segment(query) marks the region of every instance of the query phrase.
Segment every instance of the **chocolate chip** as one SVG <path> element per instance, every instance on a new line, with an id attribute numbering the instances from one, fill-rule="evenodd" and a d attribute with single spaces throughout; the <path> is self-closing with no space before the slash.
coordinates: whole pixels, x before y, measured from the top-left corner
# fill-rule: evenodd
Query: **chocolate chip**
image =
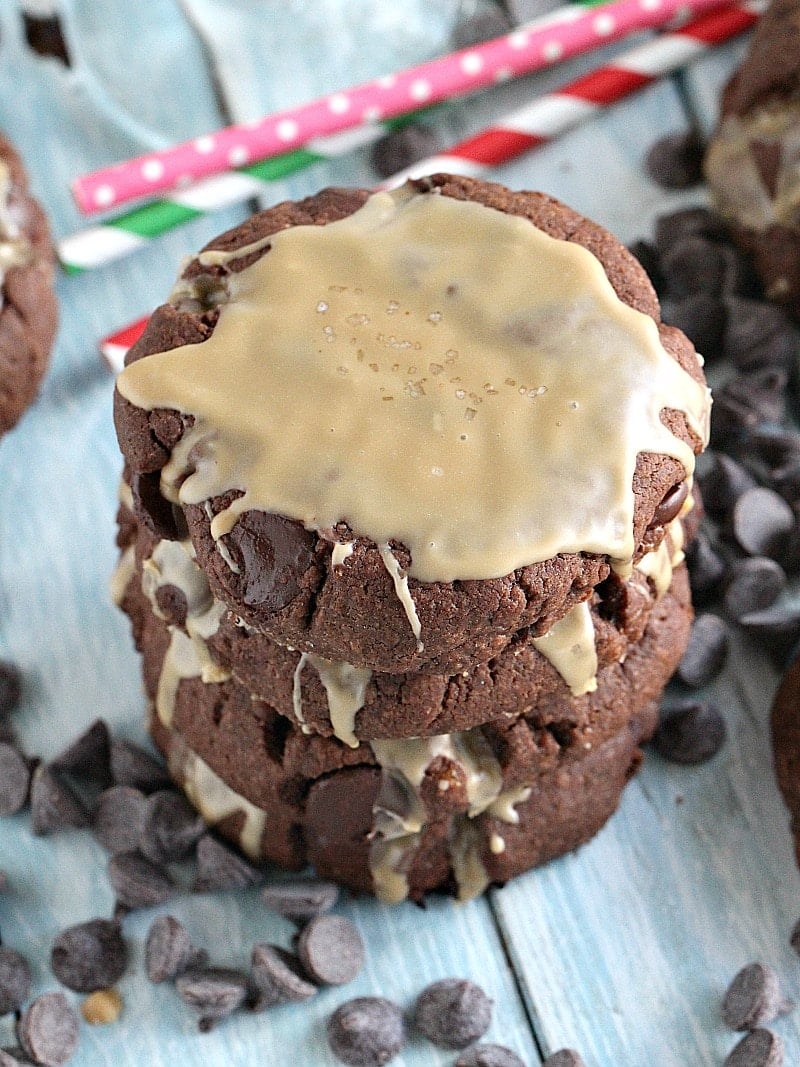
<path id="1" fill-rule="evenodd" d="M 71 65 L 61 26 L 61 21 L 58 15 L 46 11 L 39 15 L 34 7 L 33 14 L 23 10 L 22 15 L 26 41 L 33 51 L 39 55 L 53 57 L 67 66 Z"/>
<path id="2" fill-rule="evenodd" d="M 28 962 L 21 954 L 11 948 L 0 946 L 0 1016 L 18 1010 L 29 996 L 31 984 L 31 974 Z"/>
<path id="3" fill-rule="evenodd" d="M 709 364 L 721 354 L 723 333 L 726 313 L 724 304 L 718 296 L 707 292 L 695 292 L 677 300 L 665 302 L 663 309 L 663 318 L 665 322 L 682 330 L 690 339 Z"/>
<path id="4" fill-rule="evenodd" d="M 54 769 L 105 784 L 110 783 L 110 737 L 108 727 L 104 720 L 97 719 L 50 764 Z"/>
<path id="5" fill-rule="evenodd" d="M 795 952 L 800 956 L 800 918 L 795 924 L 790 935 L 790 943 Z"/>
<path id="6" fill-rule="evenodd" d="M 126 908 L 133 909 L 155 906 L 165 902 L 175 893 L 175 884 L 167 871 L 162 867 L 153 863 L 135 851 L 112 856 L 108 864 L 109 879 L 120 904 Z"/>
<path id="7" fill-rule="evenodd" d="M 136 851 L 144 826 L 147 797 L 140 791 L 130 786 L 114 786 L 104 791 L 98 798 L 93 809 L 92 832 L 102 847 L 112 854 Z"/>
<path id="8" fill-rule="evenodd" d="M 224 570 L 216 575 L 219 584 L 227 583 L 232 591 L 230 595 L 241 598 L 245 604 L 271 613 L 281 611 L 295 598 L 300 590 L 299 580 L 315 563 L 316 536 L 299 522 L 261 510 L 249 510 L 242 514 L 230 532 L 222 539 L 236 566 L 236 572 L 226 565 Z"/>
<path id="9" fill-rule="evenodd" d="M 663 252 L 661 262 L 669 293 L 677 297 L 684 297 L 692 293 L 705 292 L 718 293 L 722 291 L 726 273 L 727 261 L 717 244 L 699 235 L 689 235 L 679 239 Z"/>
<path id="10" fill-rule="evenodd" d="M 33 774 L 30 793 L 32 828 L 35 834 L 44 835 L 70 828 L 78 829 L 87 827 L 90 823 L 89 815 L 81 800 L 71 787 L 46 766 L 40 764 Z"/>
<path id="11" fill-rule="evenodd" d="M 250 864 L 242 857 L 209 834 L 204 834 L 198 842 L 196 855 L 197 863 L 197 873 L 193 888 L 197 892 L 228 890 L 245 888 L 257 884 L 263 876 L 261 871 Z"/>
<path id="12" fill-rule="evenodd" d="M 25 1056 L 24 1051 L 20 1048 L 5 1050 L 0 1048 L 0 1067 L 24 1067 L 32 1062 Z"/>
<path id="13" fill-rule="evenodd" d="M 152 794 L 147 801 L 139 849 L 144 856 L 156 863 L 165 863 L 186 858 L 207 828 L 202 818 L 182 795 L 174 791 L 162 790 Z"/>
<path id="14" fill-rule="evenodd" d="M 373 168 L 380 178 L 387 178 L 428 157 L 434 155 L 441 146 L 440 137 L 434 129 L 422 123 L 414 123 L 390 132 L 375 142 L 370 153 L 370 160 Z"/>
<path id="15" fill-rule="evenodd" d="M 792 430 L 760 427 L 747 436 L 746 444 L 748 465 L 761 480 L 767 483 L 785 498 L 796 499 L 800 490 L 800 434 Z"/>
<path id="16" fill-rule="evenodd" d="M 509 1048 L 493 1044 L 475 1045 L 460 1056 L 453 1067 L 525 1067 L 524 1063 L 520 1057 Z"/>
<path id="17" fill-rule="evenodd" d="M 688 497 L 689 487 L 688 481 L 684 480 L 670 488 L 654 511 L 650 527 L 666 525 L 676 518 Z"/>
<path id="18" fill-rule="evenodd" d="M 786 546 L 795 525 L 795 516 L 790 506 L 775 491 L 762 487 L 755 487 L 742 494 L 734 506 L 731 521 L 733 535 L 740 546 L 749 555 L 779 558 Z"/>
<path id="19" fill-rule="evenodd" d="M 571 1049 L 562 1049 L 553 1053 L 543 1062 L 542 1067 L 585 1067 L 584 1061 L 580 1055 L 575 1051 Z"/>
<path id="20" fill-rule="evenodd" d="M 718 752 L 726 737 L 726 723 L 714 704 L 703 702 L 686 702 L 663 709 L 661 720 L 652 741 L 653 746 L 660 755 L 671 762 L 687 765 L 692 765 L 706 762 Z"/>
<path id="21" fill-rule="evenodd" d="M 776 660 L 781 661 L 790 651 L 800 636 L 800 606 L 790 603 L 778 603 L 760 611 L 754 611 L 740 617 L 739 624 L 749 635 L 762 642 L 763 646 Z"/>
<path id="22" fill-rule="evenodd" d="M 661 215 L 656 220 L 654 230 L 655 246 L 662 255 L 676 243 L 688 236 L 698 236 L 715 241 L 726 238 L 725 226 L 716 214 L 704 207 L 692 207 Z"/>
<path id="23" fill-rule="evenodd" d="M 752 557 L 735 561 L 731 566 L 723 603 L 725 610 L 730 617 L 737 621 L 750 612 L 765 609 L 772 605 L 786 586 L 787 580 L 784 570 L 778 563 L 766 557 Z"/>
<path id="24" fill-rule="evenodd" d="M 712 545 L 706 533 L 701 529 L 686 549 L 686 560 L 691 580 L 693 598 L 697 604 L 713 597 L 725 578 L 728 570 L 725 560 L 717 552 Z"/>
<path id="25" fill-rule="evenodd" d="M 77 1015 L 62 992 L 51 992 L 38 997 L 23 1014 L 18 1025 L 18 1038 L 24 1051 L 35 1063 L 51 1067 L 58 1067 L 70 1059 L 78 1045 L 79 1027 Z"/>
<path id="26" fill-rule="evenodd" d="M 119 923 L 103 919 L 95 919 L 68 928 L 58 934 L 53 943 L 51 953 L 51 968 L 56 978 L 64 985 L 75 992 L 88 993 L 113 986 L 123 974 L 127 965 L 127 947 Z"/>
<path id="27" fill-rule="evenodd" d="M 22 686 L 19 669 L 12 662 L 0 660 L 0 718 L 4 718 L 16 709 L 20 699 Z"/>
<path id="28" fill-rule="evenodd" d="M 661 293 L 664 287 L 664 281 L 661 269 L 659 251 L 652 242 L 644 240 L 638 240 L 629 245 L 629 250 L 639 262 L 649 277 L 657 293 Z"/>
<path id="29" fill-rule="evenodd" d="M 303 976 L 299 960 L 281 948 L 260 942 L 253 947 L 251 959 L 251 979 L 256 992 L 256 998 L 253 1006 L 254 1010 L 262 1010 L 282 1003 L 303 1001 L 315 995 L 318 989 Z"/>
<path id="30" fill-rule="evenodd" d="M 364 949 L 362 939 L 355 925 L 344 916 L 332 915 L 322 915 L 310 921 L 301 931 L 298 942 L 298 954 L 306 971 L 313 980 L 321 984 L 339 985 L 349 983 L 360 973 L 364 963 Z"/>
<path id="31" fill-rule="evenodd" d="M 786 414 L 785 395 L 788 375 L 782 368 L 767 368 L 756 372 L 739 375 L 729 380 L 716 391 L 711 423 L 712 439 L 716 443 L 721 439 L 732 441 L 765 423 L 777 423 L 782 421 Z"/>
<path id="32" fill-rule="evenodd" d="M 495 6 L 487 10 L 459 22 L 456 26 L 451 38 L 453 49 L 458 50 L 468 48 L 508 33 L 512 26 L 511 20 Z"/>
<path id="33" fill-rule="evenodd" d="M 247 976 L 233 969 L 208 967 L 189 971 L 179 976 L 176 981 L 176 988 L 181 999 L 201 1017 L 201 1028 L 208 1029 L 207 1023 L 227 1017 L 243 1005 L 247 997 L 249 985 Z"/>
<path id="34" fill-rule="evenodd" d="M 272 910 L 292 921 L 302 923 L 330 911 L 336 904 L 339 894 L 339 887 L 333 883 L 309 879 L 303 879 L 294 881 L 271 884 L 262 889 L 261 895 L 266 905 Z"/>
<path id="35" fill-rule="evenodd" d="M 793 368 L 797 347 L 797 339 L 789 319 L 782 310 L 762 301 L 727 296 L 725 301 L 727 313 L 723 341 L 724 356 L 736 367 L 743 370 L 771 366 L 780 366 L 789 371 Z"/>
<path id="36" fill-rule="evenodd" d="M 783 1042 L 777 1034 L 765 1029 L 756 1029 L 747 1034 L 733 1049 L 725 1059 L 723 1067 L 782 1067 L 784 1060 L 784 1049 Z"/>
<path id="37" fill-rule="evenodd" d="M 702 494 L 703 504 L 709 514 L 720 520 L 726 517 L 742 494 L 757 485 L 755 479 L 743 465 L 723 452 L 709 451 L 703 458 L 703 462 L 699 466 L 697 478 Z"/>
<path id="38" fill-rule="evenodd" d="M 110 756 L 112 776 L 115 784 L 132 786 L 148 793 L 172 784 L 165 766 L 139 746 L 129 741 L 115 739 L 111 744 Z"/>
<path id="39" fill-rule="evenodd" d="M 130 480 L 130 485 L 136 514 L 144 526 L 160 540 L 180 540 L 182 535 L 182 516 L 179 508 L 175 507 L 162 495 L 160 487 L 160 471 L 144 473 L 134 473 Z"/>
<path id="40" fill-rule="evenodd" d="M 706 685 L 720 673 L 725 663 L 728 652 L 729 636 L 727 624 L 718 616 L 709 612 L 697 616 L 693 622 L 687 647 L 677 669 L 677 676 L 687 685 L 696 688 Z"/>
<path id="41" fill-rule="evenodd" d="M 656 141 L 648 151 L 645 158 L 645 169 L 654 182 L 664 188 L 671 189 L 684 189 L 700 183 L 702 179 L 702 162 L 705 148 L 703 140 L 696 131 L 690 130 L 667 135 Z"/>
<path id="42" fill-rule="evenodd" d="M 328 1019 L 326 1028 L 328 1043 L 335 1056 L 350 1067 L 378 1067 L 389 1062 L 402 1048 L 407 1040 L 402 1011 L 396 1004 L 382 997 L 359 997 L 342 1004 Z"/>
<path id="43" fill-rule="evenodd" d="M 28 799 L 31 775 L 30 765 L 25 757 L 10 743 L 0 743 L 0 816 L 6 816 L 16 814 L 24 807 Z"/>
<path id="44" fill-rule="evenodd" d="M 205 965 L 206 957 L 204 951 L 195 948 L 184 926 L 173 915 L 163 915 L 156 918 L 150 926 L 145 943 L 145 962 L 146 972 L 151 982 L 158 983 L 174 978 L 191 966 L 198 967 Z"/>
<path id="45" fill-rule="evenodd" d="M 742 968 L 733 979 L 726 992 L 722 1006 L 722 1018 L 732 1030 L 753 1030 L 765 1023 L 768 1023 L 791 1009 L 793 1005 L 784 998 L 776 972 L 771 968 L 756 961 Z"/>
<path id="46" fill-rule="evenodd" d="M 414 1010 L 414 1022 L 416 1027 L 435 1044 L 444 1047 L 459 1049 L 464 1048 L 481 1037 L 491 1024 L 492 1002 L 480 987 L 466 979 L 449 978 L 435 982 L 426 987 L 418 997 Z"/>

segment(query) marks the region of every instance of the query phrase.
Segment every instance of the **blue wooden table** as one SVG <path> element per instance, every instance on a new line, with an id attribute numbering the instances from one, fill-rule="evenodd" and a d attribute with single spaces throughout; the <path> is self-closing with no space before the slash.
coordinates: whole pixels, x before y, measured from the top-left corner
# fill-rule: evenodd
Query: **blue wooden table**
<path id="1" fill-rule="evenodd" d="M 757 958 L 776 966 L 788 995 L 800 1000 L 800 963 L 787 942 L 800 911 L 800 886 L 783 809 L 772 777 L 766 715 L 778 677 L 752 648 L 738 645 L 714 691 L 729 720 L 730 740 L 716 759 L 698 770 L 669 766 L 651 754 L 609 826 L 584 849 L 464 907 L 437 899 L 424 910 L 345 899 L 340 909 L 356 921 L 368 945 L 367 969 L 353 985 L 262 1016 L 238 1015 L 205 1036 L 171 990 L 149 985 L 142 972 L 142 942 L 154 912 L 137 914 L 125 920 L 134 958 L 120 986 L 125 1005 L 119 1023 L 83 1030 L 74 1067 L 181 1067 L 334 1063 L 324 1041 L 324 1019 L 347 997 L 378 992 L 408 1006 L 427 981 L 454 974 L 475 978 L 496 1001 L 489 1038 L 513 1047 L 531 1066 L 563 1044 L 580 1048 L 589 1067 L 697 1067 L 721 1063 L 735 1039 L 720 1021 L 719 1004 L 726 985 L 740 966 Z M 445 49 L 460 5 L 454 0 L 407 0 L 403 5 L 366 0 L 65 0 L 58 5 L 73 66 L 35 55 L 25 43 L 17 0 L 0 0 L 0 123 L 21 150 L 58 236 L 81 224 L 68 192 L 68 179 L 105 163 L 216 128 L 226 113 L 239 122 L 427 58 Z M 0 655 L 21 665 L 26 684 L 17 727 L 28 750 L 49 758 L 97 715 L 123 735 L 142 741 L 144 701 L 127 625 L 110 603 L 107 584 L 115 562 L 113 521 L 120 465 L 110 412 L 112 380 L 97 355 L 97 339 L 151 309 L 168 292 L 182 255 L 245 216 L 241 208 L 196 221 L 103 272 L 59 279 L 61 326 L 51 371 L 37 405 L 0 444 Z M 657 214 L 698 199 L 698 193 L 667 195 L 644 176 L 641 157 L 656 136 L 684 127 L 686 99 L 707 128 L 714 120 L 718 89 L 744 46 L 740 41 L 696 63 L 682 81 L 658 84 L 542 150 L 498 170 L 496 178 L 514 187 L 542 188 L 605 224 L 626 241 L 648 234 Z M 24 815 L 0 824 L 0 867 L 9 875 L 10 889 L 0 900 L 2 939 L 33 960 L 37 993 L 56 986 L 47 964 L 51 939 L 61 927 L 110 912 L 114 903 L 103 872 L 105 857 L 85 831 L 34 839 Z M 289 942 L 290 925 L 266 911 L 255 893 L 179 897 L 171 907 L 220 965 L 245 966 L 254 940 Z M 438 111 L 434 119 L 446 144 L 596 62 L 581 60 Z M 274 199 L 304 195 L 330 182 L 370 184 L 376 179 L 363 152 L 275 184 Z M 401 1067 L 451 1064 L 456 1057 L 416 1040 L 394 1061 Z M 791 1063 L 800 1063 L 800 1011 L 777 1021 Z"/>

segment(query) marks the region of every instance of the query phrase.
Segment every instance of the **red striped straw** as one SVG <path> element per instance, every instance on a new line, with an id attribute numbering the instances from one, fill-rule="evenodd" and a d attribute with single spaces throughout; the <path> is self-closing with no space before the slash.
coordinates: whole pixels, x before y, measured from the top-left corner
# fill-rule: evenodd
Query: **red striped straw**
<path id="1" fill-rule="evenodd" d="M 616 0 L 586 9 L 571 3 L 546 17 L 499 38 L 360 85 L 269 116 L 251 124 L 234 126 L 79 177 L 71 187 L 80 210 L 88 215 L 185 185 L 202 178 L 232 170 L 311 144 L 315 139 L 397 116 L 551 65 L 641 30 L 663 25 L 675 17 L 689 17 L 722 5 L 727 0 Z"/>
<path id="2" fill-rule="evenodd" d="M 494 125 L 452 147 L 448 152 L 423 160 L 384 183 L 383 188 L 396 185 L 410 177 L 419 177 L 439 171 L 481 177 L 488 169 L 509 161 L 544 144 L 608 106 L 649 85 L 706 52 L 711 48 L 752 27 L 766 5 L 766 0 L 745 0 L 741 3 L 700 16 L 674 32 L 666 33 L 617 57 L 614 61 L 576 79 L 502 118 Z M 140 337 L 148 320 L 144 319 L 104 339 L 100 344 L 101 352 L 114 370 L 121 369 L 126 349 Z"/>

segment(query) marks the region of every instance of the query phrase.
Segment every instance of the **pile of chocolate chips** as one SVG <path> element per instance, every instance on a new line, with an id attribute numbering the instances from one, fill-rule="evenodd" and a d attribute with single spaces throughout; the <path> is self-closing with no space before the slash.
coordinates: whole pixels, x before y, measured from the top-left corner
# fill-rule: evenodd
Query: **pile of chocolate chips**
<path id="1" fill-rule="evenodd" d="M 637 241 L 631 248 L 650 276 L 661 300 L 663 320 L 684 330 L 704 357 L 713 392 L 710 447 L 698 463 L 697 478 L 706 517 L 686 553 L 697 615 L 687 652 L 678 670 L 676 692 L 684 698 L 667 704 L 654 746 L 667 758 L 686 763 L 702 762 L 717 751 L 725 736 L 724 720 L 712 702 L 685 696 L 711 682 L 725 666 L 731 625 L 741 629 L 781 668 L 800 639 L 800 603 L 788 596 L 788 581 L 800 573 L 800 435 L 792 420 L 800 393 L 800 333 L 785 311 L 766 301 L 749 259 L 734 245 L 722 220 L 711 209 L 698 205 L 658 217 L 652 240 Z M 702 140 L 692 131 L 660 139 L 647 154 L 646 168 L 659 185 L 683 189 L 701 181 Z"/>
<path id="2" fill-rule="evenodd" d="M 114 986 L 128 969 L 130 956 L 123 928 L 124 916 L 133 909 L 163 904 L 179 892 L 241 889 L 263 882 L 263 872 L 216 838 L 169 780 L 162 762 L 131 742 L 113 737 L 104 721 L 98 719 L 48 765 L 29 757 L 15 744 L 10 716 L 20 697 L 20 674 L 8 664 L 0 664 L 0 814 L 17 814 L 29 805 L 33 832 L 44 836 L 68 829 L 89 829 L 109 856 L 108 875 L 117 900 L 113 918 L 93 918 L 58 932 L 50 948 L 50 970 L 63 986 L 86 997 L 80 1011 L 88 1023 L 111 1022 L 118 1019 L 123 1003 Z M 152 983 L 172 982 L 179 998 L 195 1013 L 203 1033 L 238 1010 L 261 1012 L 281 1004 L 306 1001 L 322 988 L 349 984 L 364 968 L 364 948 L 358 929 L 345 917 L 331 912 L 339 898 L 339 887 L 321 880 L 300 878 L 265 885 L 260 892 L 265 905 L 296 926 L 292 948 L 261 942 L 253 945 L 249 970 L 211 964 L 206 951 L 195 945 L 183 924 L 172 914 L 159 915 L 150 926 L 144 950 L 145 972 Z M 401 1008 L 383 997 L 362 997 L 343 1003 L 327 1020 L 328 1045 L 342 1063 L 365 1066 L 386 1064 L 405 1044 L 410 1030 L 443 1047 L 462 1051 L 454 1067 L 525 1067 L 516 1053 L 502 1045 L 478 1043 L 491 1023 L 492 1001 L 480 987 L 467 979 L 442 979 L 423 990 L 407 1020 Z M 12 948 L 0 945 L 0 1015 L 15 1013 L 18 1048 L 0 1049 L 0 1067 L 34 1064 L 58 1066 L 67 1063 L 79 1045 L 78 1014 L 62 992 L 48 992 L 29 1002 L 32 972 L 28 961 Z M 546 1060 L 547 1067 L 584 1067 L 578 1054 L 565 1048 Z M 0 893 L 9 887 L 0 874 Z"/>

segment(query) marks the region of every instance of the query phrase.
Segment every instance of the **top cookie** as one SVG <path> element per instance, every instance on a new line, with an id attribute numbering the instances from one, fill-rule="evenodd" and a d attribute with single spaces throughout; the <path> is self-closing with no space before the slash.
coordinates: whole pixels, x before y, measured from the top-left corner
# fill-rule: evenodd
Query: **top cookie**
<path id="1" fill-rule="evenodd" d="M 118 381 L 114 413 L 139 515 L 163 538 L 190 535 L 215 595 L 247 622 L 282 644 L 379 671 L 456 670 L 497 653 L 523 625 L 544 632 L 606 577 L 612 565 L 622 573 L 660 538 L 684 502 L 695 458 L 707 435 L 708 397 L 697 355 L 681 332 L 660 324 L 657 298 L 639 265 L 609 233 L 547 196 L 439 174 L 388 194 L 330 189 L 306 201 L 279 205 L 218 239 L 189 264 L 169 303 L 157 310 Z"/>
<path id="2" fill-rule="evenodd" d="M 46 368 L 57 322 L 57 309 L 53 288 L 53 252 L 47 223 L 40 205 L 29 195 L 26 177 L 21 160 L 7 139 L 0 135 L 0 282 L 2 298 L 0 302 L 0 433 L 4 433 L 14 425 L 33 398 Z"/>

